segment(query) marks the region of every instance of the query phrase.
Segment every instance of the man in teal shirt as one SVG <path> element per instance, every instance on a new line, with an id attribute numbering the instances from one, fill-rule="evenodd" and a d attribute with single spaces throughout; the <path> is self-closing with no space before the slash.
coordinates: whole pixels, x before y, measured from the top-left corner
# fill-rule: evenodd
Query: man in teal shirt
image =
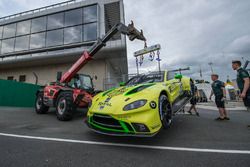
<path id="1" fill-rule="evenodd" d="M 225 87 L 225 83 L 217 79 L 220 77 L 216 74 L 212 74 L 211 76 L 212 82 L 213 80 L 212 86 L 212 90 L 209 98 L 211 101 L 211 98 L 214 94 L 215 96 L 215 101 L 216 105 L 219 110 L 219 112 L 220 116 L 215 120 L 230 120 L 225 109 L 225 104 L 226 94 Z"/>
<path id="2" fill-rule="evenodd" d="M 237 84 L 240 90 L 240 96 L 243 100 L 244 101 L 244 105 L 246 106 L 248 111 L 250 111 L 250 83 L 249 74 L 246 70 L 241 67 L 241 61 L 240 61 L 234 60 L 236 61 L 232 61 L 232 66 L 233 70 L 237 70 Z"/>

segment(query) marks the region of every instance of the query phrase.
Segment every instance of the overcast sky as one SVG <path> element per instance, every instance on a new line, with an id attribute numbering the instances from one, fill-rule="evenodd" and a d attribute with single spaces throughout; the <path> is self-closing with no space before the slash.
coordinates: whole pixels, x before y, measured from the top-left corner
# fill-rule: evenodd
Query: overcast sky
<path id="1" fill-rule="evenodd" d="M 235 77 L 235 73 L 231 68 L 231 61 L 234 59 L 246 59 L 250 60 L 250 0 L 160 0 L 124 0 L 125 8 L 125 13 L 126 23 L 129 23 L 131 19 L 135 22 L 136 27 L 142 28 L 148 41 L 148 45 L 161 44 L 161 49 L 162 69 L 170 69 L 181 68 L 190 66 L 191 70 L 185 73 L 196 79 L 200 79 L 200 67 L 204 78 L 210 80 L 209 76 L 211 72 L 208 62 L 212 62 L 213 71 L 219 74 L 222 80 L 226 80 L 228 74 L 231 79 Z M 0 0 L 0 17 L 31 9 L 48 5 L 63 1 L 61 0 Z M 132 53 L 143 48 L 143 43 L 138 41 L 134 42 L 127 41 L 129 69 L 130 74 L 136 72 L 135 64 L 135 60 Z M 156 60 L 152 62 L 148 60 L 148 56 L 145 56 L 144 62 L 140 68 L 140 72 L 153 71 L 158 68 Z"/>

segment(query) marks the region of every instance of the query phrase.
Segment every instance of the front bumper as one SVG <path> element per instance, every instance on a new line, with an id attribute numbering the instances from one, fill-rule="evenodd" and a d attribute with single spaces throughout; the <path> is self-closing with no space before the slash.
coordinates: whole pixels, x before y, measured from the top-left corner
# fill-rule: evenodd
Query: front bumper
<path id="1" fill-rule="evenodd" d="M 139 123 L 130 123 L 119 120 L 116 119 L 109 115 L 97 114 L 93 114 L 92 116 L 88 116 L 87 123 L 88 127 L 94 131 L 98 133 L 107 135 L 116 136 L 130 136 L 147 137 L 151 137 L 157 134 L 158 130 L 157 132 L 150 132 L 150 131 L 147 126 L 147 125 Z"/>

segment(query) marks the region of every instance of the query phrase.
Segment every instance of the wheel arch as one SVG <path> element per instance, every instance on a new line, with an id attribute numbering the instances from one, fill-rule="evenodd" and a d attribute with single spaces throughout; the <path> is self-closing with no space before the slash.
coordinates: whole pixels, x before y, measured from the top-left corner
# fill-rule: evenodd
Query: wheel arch
<path id="1" fill-rule="evenodd" d="M 61 88 L 60 88 L 55 95 L 54 105 L 56 105 L 56 103 L 58 99 L 58 97 L 62 92 L 67 93 L 67 92 L 72 93 L 73 96 L 73 91 L 74 90 L 70 89 L 65 88 L 67 89 Z"/>
<path id="2" fill-rule="evenodd" d="M 166 95 L 168 97 L 167 91 L 165 90 L 163 90 L 161 91 L 159 96 L 164 95 Z"/>

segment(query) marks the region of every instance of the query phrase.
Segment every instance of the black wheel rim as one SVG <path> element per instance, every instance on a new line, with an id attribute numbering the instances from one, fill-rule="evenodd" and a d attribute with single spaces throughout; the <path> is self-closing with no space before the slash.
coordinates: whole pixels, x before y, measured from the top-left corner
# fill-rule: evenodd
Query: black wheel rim
<path id="1" fill-rule="evenodd" d="M 161 101 L 160 100 L 161 104 L 160 113 L 161 121 L 164 122 L 169 126 L 171 124 L 172 116 L 171 111 L 171 107 L 167 100 L 168 99 L 160 99 Z"/>
<path id="2" fill-rule="evenodd" d="M 41 108 L 42 104 L 42 97 L 38 97 L 36 103 L 36 108 L 39 110 Z"/>
<path id="3" fill-rule="evenodd" d="M 60 115 L 63 115 L 64 111 L 65 113 L 66 107 L 66 100 L 63 98 L 61 98 L 61 100 L 60 98 L 57 106 L 57 110 Z"/>

